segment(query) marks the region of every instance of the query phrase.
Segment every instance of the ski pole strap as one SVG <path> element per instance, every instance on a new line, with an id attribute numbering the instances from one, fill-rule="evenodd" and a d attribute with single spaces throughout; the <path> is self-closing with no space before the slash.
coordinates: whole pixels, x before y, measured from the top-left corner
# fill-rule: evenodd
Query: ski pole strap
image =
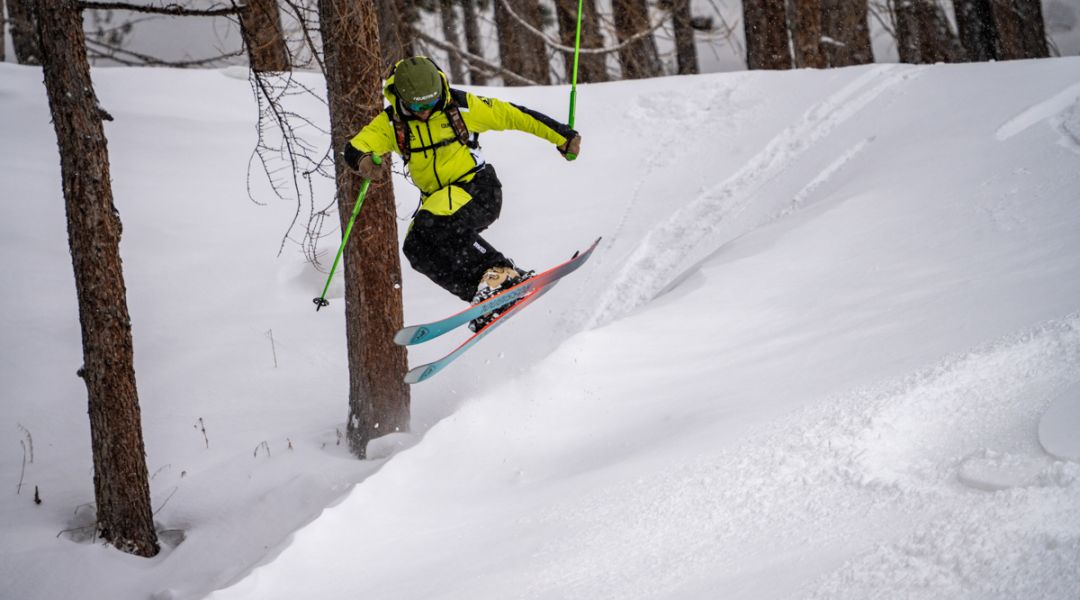
<path id="1" fill-rule="evenodd" d="M 354 224 L 363 204 L 366 194 L 371 182 L 370 179 L 365 178 L 362 184 L 350 218 L 346 228 L 341 242 L 325 285 L 321 295 L 313 300 L 317 311 L 323 307 L 329 306 L 329 302 L 326 298 L 327 292 L 340 260 Z M 372 154 L 372 160 L 376 165 L 381 164 L 381 157 L 376 154 Z"/>

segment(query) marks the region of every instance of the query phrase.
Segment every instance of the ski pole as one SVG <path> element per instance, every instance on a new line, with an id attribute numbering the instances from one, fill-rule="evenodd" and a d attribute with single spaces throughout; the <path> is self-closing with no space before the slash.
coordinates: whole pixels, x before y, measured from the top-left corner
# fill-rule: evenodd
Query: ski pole
<path id="1" fill-rule="evenodd" d="M 320 296 L 312 300 L 316 306 L 316 311 L 330 304 L 326 297 L 327 292 L 354 224 L 364 202 L 365 196 L 372 179 L 365 178 L 362 184 L 350 219 L 345 230 L 341 244 L 337 253 L 325 285 Z M 377 154 L 372 154 L 372 161 L 377 165 L 381 164 L 381 159 Z"/>
<path id="2" fill-rule="evenodd" d="M 568 125 L 573 128 L 575 120 L 576 101 L 577 93 L 576 85 L 577 81 L 580 49 L 581 33 L 583 9 L 583 4 L 584 0 L 579 0 L 576 26 L 575 41 L 575 46 L 572 71 L 572 86 L 570 96 L 569 116 Z M 577 156 L 568 154 L 568 158 L 572 160 Z"/>

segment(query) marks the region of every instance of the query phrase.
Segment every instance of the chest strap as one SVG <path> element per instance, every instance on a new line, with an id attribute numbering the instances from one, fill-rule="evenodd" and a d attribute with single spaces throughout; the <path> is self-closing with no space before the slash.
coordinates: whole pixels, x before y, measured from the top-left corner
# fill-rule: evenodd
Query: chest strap
<path id="1" fill-rule="evenodd" d="M 412 147 L 410 143 L 410 130 L 407 123 L 401 118 L 393 107 L 387 107 L 385 111 L 389 117 L 394 127 L 397 144 L 405 164 L 409 163 L 411 152 L 433 150 L 454 143 L 458 143 L 474 149 L 479 147 L 477 136 L 470 133 L 466 125 L 456 102 L 448 100 L 442 109 L 447 116 L 455 136 L 433 144 L 416 147 Z"/>

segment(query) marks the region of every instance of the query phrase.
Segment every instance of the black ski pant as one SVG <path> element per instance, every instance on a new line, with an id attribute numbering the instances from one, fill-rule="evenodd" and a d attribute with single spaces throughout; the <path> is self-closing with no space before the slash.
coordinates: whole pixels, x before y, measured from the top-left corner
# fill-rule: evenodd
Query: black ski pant
<path id="1" fill-rule="evenodd" d="M 403 252 L 413 268 L 456 296 L 468 302 L 473 299 L 482 276 L 487 269 L 497 266 L 513 266 L 512 262 L 479 235 L 500 216 L 502 201 L 502 188 L 493 167 L 489 164 L 477 173 L 471 182 L 455 185 L 466 191 L 473 198 L 451 215 L 437 215 L 422 209 L 417 212 L 403 245 Z"/>

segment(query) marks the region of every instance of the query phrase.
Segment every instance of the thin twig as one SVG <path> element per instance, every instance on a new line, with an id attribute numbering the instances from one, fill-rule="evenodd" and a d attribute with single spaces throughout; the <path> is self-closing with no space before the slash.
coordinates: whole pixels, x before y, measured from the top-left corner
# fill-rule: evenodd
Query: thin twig
<path id="1" fill-rule="evenodd" d="M 23 449 L 22 466 L 19 481 L 17 485 L 17 495 L 21 495 L 21 488 L 23 484 L 25 472 L 27 454 L 26 450 L 26 446 L 24 441 L 20 440 L 20 443 Z"/>
<path id="2" fill-rule="evenodd" d="M 179 488 L 176 486 L 166 499 L 162 503 L 154 512 L 153 510 L 153 515 L 155 516 L 166 506 L 168 502 L 177 492 Z"/>
<path id="3" fill-rule="evenodd" d="M 278 362 L 276 352 L 276 346 L 274 341 L 272 328 L 267 331 L 267 334 L 270 340 L 274 362 L 274 367 L 278 369 Z"/>
<path id="4" fill-rule="evenodd" d="M 200 417 L 197 421 L 194 427 L 201 430 L 201 432 L 204 438 L 206 448 L 208 449 L 209 443 L 207 434 L 204 423 L 203 418 Z"/>

